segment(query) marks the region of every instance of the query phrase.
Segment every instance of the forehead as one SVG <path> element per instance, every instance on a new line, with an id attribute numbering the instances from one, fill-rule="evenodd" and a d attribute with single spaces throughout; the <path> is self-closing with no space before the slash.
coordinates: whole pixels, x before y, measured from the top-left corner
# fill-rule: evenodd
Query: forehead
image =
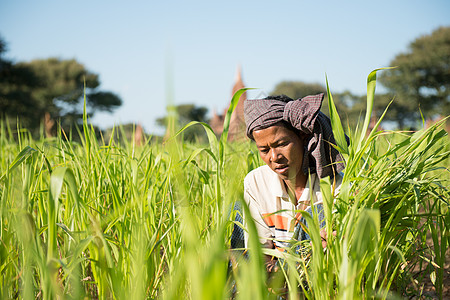
<path id="1" fill-rule="evenodd" d="M 282 124 L 277 124 L 267 128 L 253 131 L 253 137 L 257 145 L 276 142 L 281 139 L 295 139 L 299 138 L 296 133 L 286 127 Z"/>

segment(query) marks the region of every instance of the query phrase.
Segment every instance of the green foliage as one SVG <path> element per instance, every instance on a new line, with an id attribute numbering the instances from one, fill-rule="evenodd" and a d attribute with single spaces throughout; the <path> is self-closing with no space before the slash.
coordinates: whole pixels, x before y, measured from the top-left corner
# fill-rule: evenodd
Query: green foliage
<path id="1" fill-rule="evenodd" d="M 201 122 L 207 122 L 207 116 L 206 116 L 208 109 L 205 107 L 199 107 L 193 104 L 181 104 L 173 107 L 173 108 L 177 115 L 177 126 L 182 127 L 192 121 Z M 183 131 L 183 139 L 192 142 L 197 141 L 204 142 L 206 137 L 203 130 L 199 127 L 190 127 Z M 169 123 L 169 116 L 157 118 L 156 123 L 162 127 L 167 128 Z"/>
<path id="2" fill-rule="evenodd" d="M 272 95 L 281 95 L 283 94 L 291 98 L 296 99 L 302 98 L 309 95 L 313 95 L 326 92 L 326 88 L 322 84 L 316 83 L 306 83 L 299 81 L 282 81 L 276 85 L 273 91 L 272 90 Z"/>
<path id="3" fill-rule="evenodd" d="M 398 54 L 388 65 L 396 67 L 381 74 L 380 81 L 389 92 L 385 95 L 375 95 L 373 114 L 379 119 L 387 105 L 393 100 L 384 118 L 385 121 L 394 122 L 399 129 L 410 128 L 418 128 L 423 116 L 427 119 L 434 119 L 438 116 L 447 117 L 450 113 L 450 27 L 440 27 L 428 35 L 421 36 L 411 42 L 407 50 Z M 345 124 L 353 127 L 361 120 L 361 115 L 365 110 L 365 96 L 355 95 L 348 91 L 333 94 L 334 102 Z M 281 81 L 275 88 L 272 94 L 284 94 L 295 99 L 314 94 L 326 92 L 326 90 L 322 85 L 306 83 L 299 81 Z M 322 110 L 327 115 L 327 100 Z"/>
<path id="4" fill-rule="evenodd" d="M 380 79 L 381 83 L 396 97 L 392 107 L 392 114 L 390 118 L 397 121 L 401 127 L 409 123 L 413 125 L 421 120 L 420 109 L 426 118 L 432 118 L 437 114 L 443 116 L 450 115 L 450 27 L 440 27 L 430 34 L 419 37 L 410 43 L 408 50 L 403 53 L 398 54 L 390 63 L 391 66 L 396 66 L 397 68 L 384 73 Z"/>
<path id="5" fill-rule="evenodd" d="M 27 128 L 36 136 L 45 113 L 49 113 L 51 118 L 58 121 L 63 128 L 67 129 L 77 124 L 81 125 L 83 106 L 83 94 L 87 96 L 88 114 L 92 116 L 97 111 L 111 111 L 122 104 L 120 97 L 111 92 L 98 90 L 100 83 L 98 75 L 87 70 L 85 66 L 73 59 L 67 60 L 56 58 L 48 58 L 16 63 L 6 60 L 0 59 L 0 110 L 3 118 L 8 117 L 14 125 L 18 116 L 21 121 L 21 125 Z M 0 50 L 4 51 L 3 45 Z"/>
<path id="6" fill-rule="evenodd" d="M 35 109 L 41 114 L 35 117 L 40 119 L 45 112 L 49 112 L 54 119 L 61 118 L 61 125 L 64 127 L 76 124 L 81 124 L 82 114 L 83 93 L 86 87 L 86 96 L 90 115 L 94 114 L 96 110 L 105 110 L 109 111 L 121 105 L 121 101 L 119 97 L 110 92 L 102 92 L 97 90 L 100 83 L 97 75 L 86 70 L 84 66 L 75 60 L 63 60 L 55 58 L 48 58 L 50 59 L 36 60 L 26 63 L 18 63 L 17 66 L 28 69 L 32 72 L 40 85 L 36 88 L 31 89 L 31 99 L 33 100 Z"/>
<path id="7" fill-rule="evenodd" d="M 412 278 L 415 267 L 422 265 L 432 271 L 424 274 L 434 276 L 438 293 L 442 282 L 449 232 L 449 149 L 448 136 L 437 125 L 413 135 L 372 131 L 367 138 L 362 124 L 354 133 L 345 154 L 347 165 L 343 184 L 337 197 L 333 197 L 332 180 L 322 180 L 328 242 L 326 251 L 322 249 L 317 216 L 303 213 L 310 221 L 311 246 L 306 242 L 301 253 L 296 252 L 296 243 L 284 252 L 262 249 L 252 220 L 248 219 L 249 247 L 248 257 L 244 257 L 238 249 L 231 251 L 229 240 L 235 221 L 234 203 L 243 198 L 242 181 L 248 171 L 262 164 L 255 146 L 249 142 L 227 143 L 227 123 L 222 137 L 217 138 L 209 125 L 203 122 L 190 122 L 163 143 L 153 143 L 137 146 L 132 142 L 98 142 L 85 112 L 81 143 L 68 141 L 63 138 L 34 140 L 19 127 L 17 141 L 9 138 L 7 126 L 0 126 L 0 298 L 30 298 L 165 299 L 274 299 L 279 292 L 288 289 L 290 299 L 358 299 L 389 298 L 391 290 L 407 296 L 420 290 Z M 276 277 L 267 278 L 262 257 L 263 253 L 281 257 L 283 263 Z M 181 135 L 187 128 L 198 127 L 205 132 L 209 143 L 197 144 L 182 141 Z M 329 91 L 333 127 L 342 128 Z M 228 116 L 244 90 L 240 90 L 232 99 Z M 427 233 L 433 238 L 433 249 L 426 245 Z M 372 102 L 373 93 L 368 93 L 368 101 Z"/>
<path id="8" fill-rule="evenodd" d="M 423 223 L 428 224 L 437 218 L 442 223 L 449 217 L 448 187 L 448 172 L 441 163 L 450 159 L 447 133 L 437 124 L 426 130 L 393 142 L 383 143 L 377 146 L 382 140 L 383 132 L 377 132 L 375 127 L 367 137 L 366 132 L 372 113 L 377 69 L 368 75 L 367 109 L 364 125 L 354 132 L 348 150 L 343 152 L 347 164 L 341 190 L 335 204 L 336 211 L 337 245 L 332 244 L 330 254 L 333 264 L 330 268 L 336 268 L 326 280 L 328 282 L 338 281 L 335 295 L 341 299 L 376 297 L 385 298 L 394 286 L 404 295 L 409 292 L 407 288 L 413 268 L 421 261 L 417 257 L 418 252 L 424 257 L 426 234 L 416 232 Z M 443 270 L 443 255 L 446 251 L 448 227 L 441 226 L 432 233 L 436 240 L 434 251 L 439 252 L 441 260 L 437 270 Z M 338 133 L 342 131 L 337 113 L 331 113 L 333 131 Z M 440 178 L 430 173 L 441 166 L 445 175 Z M 442 299 L 442 289 L 436 283 L 436 289 Z M 387 135 L 389 140 L 394 136 Z M 408 266 L 408 271 L 403 270 Z"/>
<path id="9" fill-rule="evenodd" d="M 35 103 L 32 99 L 30 90 L 39 87 L 39 82 L 35 74 L 28 68 L 16 65 L 10 61 L 2 58 L 3 54 L 6 49 L 6 45 L 0 37 L 0 110 L 2 113 L 1 117 L 10 116 L 15 121 L 16 116 L 20 115 L 24 126 L 31 126 L 38 127 L 42 116 L 36 120 L 32 120 L 35 113 L 33 109 Z"/>

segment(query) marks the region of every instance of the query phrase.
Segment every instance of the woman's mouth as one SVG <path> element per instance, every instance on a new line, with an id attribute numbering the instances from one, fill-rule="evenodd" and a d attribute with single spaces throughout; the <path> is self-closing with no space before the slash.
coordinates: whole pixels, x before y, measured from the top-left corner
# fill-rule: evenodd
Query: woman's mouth
<path id="1" fill-rule="evenodd" d="M 274 169 L 276 173 L 277 173 L 281 175 L 287 175 L 287 173 L 289 169 L 288 165 L 284 165 L 277 167 Z"/>

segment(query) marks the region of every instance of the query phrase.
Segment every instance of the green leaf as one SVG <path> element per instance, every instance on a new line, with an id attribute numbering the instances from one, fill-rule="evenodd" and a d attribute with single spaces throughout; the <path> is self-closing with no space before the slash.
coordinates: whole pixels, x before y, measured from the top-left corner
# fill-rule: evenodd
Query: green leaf
<path id="1" fill-rule="evenodd" d="M 10 165 L 6 173 L 4 174 L 0 177 L 0 181 L 4 179 L 5 178 L 7 173 L 12 171 L 29 157 L 34 154 L 37 153 L 37 150 L 29 146 L 26 146 L 16 157 L 12 163 Z"/>
<path id="2" fill-rule="evenodd" d="M 239 90 L 233 95 L 233 96 L 231 100 L 230 105 L 226 114 L 224 121 L 223 127 L 223 131 L 221 136 L 220 141 L 222 145 L 226 144 L 228 136 L 229 128 L 232 114 L 237 105 L 242 94 L 248 90 L 251 90 L 255 88 L 244 88 Z"/>
<path id="3" fill-rule="evenodd" d="M 358 146 L 357 149 L 359 150 L 362 144 L 367 132 L 372 114 L 376 84 L 376 77 L 377 71 L 391 69 L 395 68 L 393 67 L 387 67 L 383 68 L 379 68 L 374 70 L 368 75 L 367 82 L 367 90 L 366 109 L 366 113 L 363 127 L 361 129 Z"/>
<path id="4" fill-rule="evenodd" d="M 191 121 L 179 130 L 171 139 L 174 138 L 180 134 L 185 130 L 188 128 L 197 124 L 200 124 L 204 129 L 207 135 L 211 151 L 216 154 L 218 150 L 218 141 L 216 136 L 210 125 L 206 123 L 202 122 L 195 121 Z"/>
<path id="5" fill-rule="evenodd" d="M 349 154 L 348 147 L 343 128 L 341 121 L 333 100 L 329 87 L 327 78 L 326 80 L 329 109 L 331 123 L 333 132 L 337 145 L 338 150 L 342 153 L 345 154 Z"/>
<path id="6" fill-rule="evenodd" d="M 430 273 L 430 279 L 433 284 L 434 286 L 436 282 L 436 272 L 434 271 Z"/>

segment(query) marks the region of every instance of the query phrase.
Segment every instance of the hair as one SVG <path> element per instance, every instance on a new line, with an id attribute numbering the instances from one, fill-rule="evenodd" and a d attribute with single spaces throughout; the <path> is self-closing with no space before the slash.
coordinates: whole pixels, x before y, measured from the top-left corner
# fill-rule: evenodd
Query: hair
<path id="1" fill-rule="evenodd" d="M 281 95 L 272 95 L 268 96 L 265 98 L 262 99 L 267 100 L 277 100 L 282 101 L 287 103 L 288 102 L 293 101 L 293 99 L 283 94 Z"/>

